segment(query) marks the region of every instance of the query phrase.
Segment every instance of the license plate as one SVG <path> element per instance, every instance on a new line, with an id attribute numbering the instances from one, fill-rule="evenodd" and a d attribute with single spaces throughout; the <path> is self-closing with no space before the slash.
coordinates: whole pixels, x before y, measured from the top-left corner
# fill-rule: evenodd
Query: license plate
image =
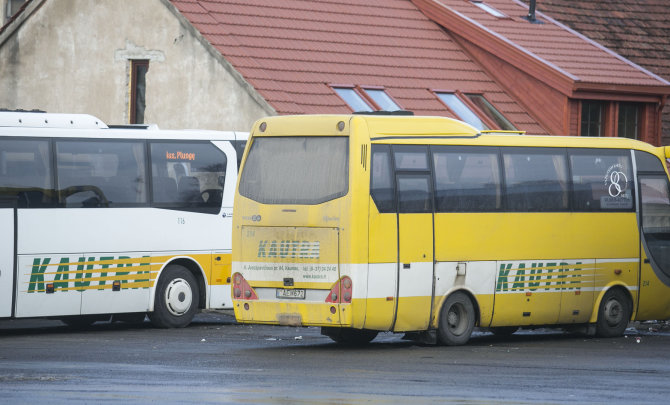
<path id="1" fill-rule="evenodd" d="M 276 291 L 276 296 L 277 298 L 286 299 L 305 299 L 305 289 L 279 289 L 279 287 Z"/>

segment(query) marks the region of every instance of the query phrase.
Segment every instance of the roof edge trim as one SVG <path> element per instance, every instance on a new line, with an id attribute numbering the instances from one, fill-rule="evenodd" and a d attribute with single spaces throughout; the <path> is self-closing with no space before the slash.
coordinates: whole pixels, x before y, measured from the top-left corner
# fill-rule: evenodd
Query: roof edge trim
<path id="1" fill-rule="evenodd" d="M 178 20 L 205 48 L 231 75 L 262 109 L 266 111 L 270 115 L 278 115 L 276 109 L 269 104 L 258 92 L 244 77 L 241 73 L 234 68 L 234 67 L 200 32 L 177 8 L 170 0 L 160 0 L 167 9 L 175 15 Z"/>

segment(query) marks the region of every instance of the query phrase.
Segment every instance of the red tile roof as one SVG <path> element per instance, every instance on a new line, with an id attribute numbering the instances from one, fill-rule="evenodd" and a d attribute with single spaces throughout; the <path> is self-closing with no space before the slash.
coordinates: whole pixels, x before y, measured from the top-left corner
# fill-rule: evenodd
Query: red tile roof
<path id="1" fill-rule="evenodd" d="M 670 3 L 666 0 L 593 0 L 585 1 L 563 0 L 537 0 L 537 8 L 543 13 L 549 15 L 553 18 L 665 79 L 670 81 Z M 670 144 L 670 104 L 666 104 L 663 114 L 663 128 L 664 144 Z"/>
<path id="2" fill-rule="evenodd" d="M 531 24 L 524 18 L 528 13 L 528 6 L 517 0 L 485 0 L 486 4 L 506 14 L 509 18 L 498 18 L 475 6 L 471 1 L 461 0 L 412 0 L 429 15 L 449 29 L 493 53 L 498 52 L 500 47 L 505 47 L 515 54 L 520 66 L 529 61 L 543 64 L 574 86 L 605 90 L 610 85 L 635 87 L 635 91 L 669 92 L 668 83 L 651 73 L 560 23 L 541 13 L 536 14 L 543 24 Z M 571 3 L 592 4 L 591 0 Z M 538 0 L 540 11 L 545 0 Z M 473 37 L 469 35 L 477 32 L 484 33 Z"/>
<path id="3" fill-rule="evenodd" d="M 435 89 L 482 93 L 520 129 L 533 133 L 547 133 L 521 106 L 508 96 L 458 44 L 448 33 L 429 19 L 410 0 L 172 0 L 173 4 L 280 114 L 325 113 L 346 113 L 351 111 L 328 85 L 382 86 L 403 108 L 421 115 L 450 115 L 431 90 Z"/>

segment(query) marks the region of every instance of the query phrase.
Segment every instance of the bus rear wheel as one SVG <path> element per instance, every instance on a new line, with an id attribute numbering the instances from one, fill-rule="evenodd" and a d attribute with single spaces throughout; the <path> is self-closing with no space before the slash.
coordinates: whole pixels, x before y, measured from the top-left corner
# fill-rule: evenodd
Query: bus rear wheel
<path id="1" fill-rule="evenodd" d="M 368 344 L 370 342 L 378 335 L 378 331 L 363 329 L 344 328 L 334 327 L 321 327 L 321 333 L 326 336 L 327 336 L 337 343 L 343 345 L 356 346 Z"/>
<path id="2" fill-rule="evenodd" d="M 596 326 L 596 335 L 600 337 L 614 337 L 623 335 L 630 319 L 632 310 L 630 302 L 627 296 L 622 290 L 617 288 L 607 291 L 602 300 L 599 307 L 598 316 Z"/>
<path id="3" fill-rule="evenodd" d="M 438 327 L 438 340 L 441 344 L 453 346 L 465 344 L 469 339 L 474 328 L 475 320 L 475 312 L 473 303 L 465 293 L 461 292 L 455 292 L 448 297 L 443 306 L 440 312 Z"/>
<path id="4" fill-rule="evenodd" d="M 180 265 L 168 265 L 163 272 L 158 282 L 155 294 L 154 305 L 154 311 L 148 314 L 150 319 L 154 326 L 161 328 L 179 328 L 187 326 L 192 320 L 197 310 L 199 299 L 199 292 L 197 282 L 193 274 L 184 267 Z"/>

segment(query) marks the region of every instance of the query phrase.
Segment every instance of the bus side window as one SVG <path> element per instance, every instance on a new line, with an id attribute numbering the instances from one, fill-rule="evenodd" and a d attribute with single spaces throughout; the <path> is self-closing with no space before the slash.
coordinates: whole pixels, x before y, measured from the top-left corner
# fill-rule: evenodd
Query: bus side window
<path id="1" fill-rule="evenodd" d="M 501 183 L 497 148 L 479 147 L 445 146 L 432 147 L 433 153 L 433 165 L 435 174 L 436 212 L 488 212 L 500 210 L 502 204 Z"/>
<path id="2" fill-rule="evenodd" d="M 573 187 L 573 210 L 579 212 L 608 211 L 629 211 L 633 209 L 634 184 L 629 150 L 589 149 L 571 149 L 569 153 Z"/>
<path id="3" fill-rule="evenodd" d="M 152 204 L 157 207 L 208 213 L 218 213 L 221 209 L 223 189 L 225 182 L 227 158 L 225 154 L 210 142 L 157 141 L 150 144 L 152 168 Z"/>
<path id="4" fill-rule="evenodd" d="M 566 211 L 568 207 L 569 184 L 565 150 L 556 148 L 503 148 L 503 158 L 505 174 L 507 205 L 508 211 L 523 212 L 555 212 Z"/>
<path id="5" fill-rule="evenodd" d="M 6 201 L 14 201 L 9 205 L 14 205 L 18 208 L 38 208 L 51 207 L 55 204 L 51 168 L 51 155 L 49 141 L 45 140 L 26 140 L 4 139 L 0 141 L 0 198 Z"/>
<path id="6" fill-rule="evenodd" d="M 84 141 L 58 140 L 56 144 L 56 159 L 58 186 L 60 201 L 65 207 L 78 208 L 115 207 L 125 207 L 142 205 L 147 203 L 145 153 L 144 141 L 125 141 L 91 140 Z"/>
<path id="7" fill-rule="evenodd" d="M 427 174 L 398 174 L 398 213 L 432 213 L 432 199 L 430 185 L 430 176 Z"/>
<path id="8" fill-rule="evenodd" d="M 390 149 L 388 145 L 372 145 L 372 153 L 371 192 L 372 198 L 380 213 L 386 213 L 395 212 L 395 191 L 393 173 L 391 166 L 390 153 Z"/>

